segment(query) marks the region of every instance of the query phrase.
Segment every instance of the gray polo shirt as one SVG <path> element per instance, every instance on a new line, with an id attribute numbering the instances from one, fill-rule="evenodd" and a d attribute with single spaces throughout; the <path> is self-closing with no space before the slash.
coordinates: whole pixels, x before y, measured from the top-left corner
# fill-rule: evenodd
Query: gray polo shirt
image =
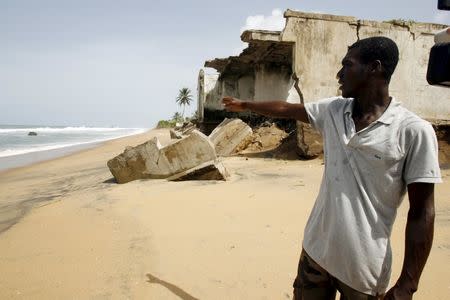
<path id="1" fill-rule="evenodd" d="M 389 284 L 392 257 L 389 238 L 397 210 L 405 194 L 407 185 L 414 182 L 441 183 L 438 159 L 438 148 L 435 134 L 431 125 L 403 107 L 394 99 L 380 118 L 364 129 L 356 132 L 352 117 L 353 99 L 334 97 L 305 105 L 311 125 L 323 135 L 324 144 L 325 169 L 319 193 L 305 229 L 303 245 L 306 252 L 320 265 L 335 277 L 356 290 L 372 295 L 385 292 Z"/>

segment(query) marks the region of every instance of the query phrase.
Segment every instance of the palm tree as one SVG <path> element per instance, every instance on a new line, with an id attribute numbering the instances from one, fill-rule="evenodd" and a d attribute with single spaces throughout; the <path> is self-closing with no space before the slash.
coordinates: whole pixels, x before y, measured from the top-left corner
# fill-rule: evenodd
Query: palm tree
<path id="1" fill-rule="evenodd" d="M 179 90 L 179 93 L 176 99 L 176 104 L 177 102 L 180 106 L 183 105 L 183 110 L 182 115 L 184 121 L 185 106 L 187 105 L 188 107 L 191 103 L 193 99 L 192 98 L 191 92 L 189 88 L 183 88 Z"/>
<path id="2" fill-rule="evenodd" d="M 180 113 L 179 112 L 175 112 L 172 118 L 172 120 L 174 120 L 176 122 L 180 122 L 182 119 L 182 117 Z"/>

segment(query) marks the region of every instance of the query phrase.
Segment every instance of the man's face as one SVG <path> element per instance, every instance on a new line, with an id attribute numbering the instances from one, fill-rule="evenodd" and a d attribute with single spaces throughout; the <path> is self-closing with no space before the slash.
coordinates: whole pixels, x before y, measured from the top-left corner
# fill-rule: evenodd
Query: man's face
<path id="1" fill-rule="evenodd" d="M 342 67 L 337 74 L 337 78 L 340 85 L 339 89 L 342 91 L 342 96 L 348 98 L 357 98 L 361 91 L 365 89 L 368 77 L 368 69 L 366 65 L 360 62 L 359 54 L 359 50 L 357 48 L 349 49 L 342 61 Z"/>

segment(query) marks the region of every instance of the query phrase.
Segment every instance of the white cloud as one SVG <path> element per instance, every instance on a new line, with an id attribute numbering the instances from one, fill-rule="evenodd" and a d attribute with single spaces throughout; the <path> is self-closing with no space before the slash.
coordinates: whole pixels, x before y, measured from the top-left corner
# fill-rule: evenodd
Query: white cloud
<path id="1" fill-rule="evenodd" d="M 285 20 L 282 11 L 279 9 L 273 9 L 270 16 L 259 15 L 255 15 L 247 17 L 245 25 L 241 28 L 241 32 L 251 29 L 270 30 L 276 31 L 280 31 L 284 28 L 285 24 Z"/>
<path id="2" fill-rule="evenodd" d="M 434 22 L 441 24 L 450 24 L 450 12 L 446 11 L 438 11 L 434 16 Z"/>

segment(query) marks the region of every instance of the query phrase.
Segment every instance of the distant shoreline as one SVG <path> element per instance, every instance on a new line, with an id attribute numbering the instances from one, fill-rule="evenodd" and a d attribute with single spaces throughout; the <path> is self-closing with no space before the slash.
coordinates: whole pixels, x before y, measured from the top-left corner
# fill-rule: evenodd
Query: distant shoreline
<path id="1" fill-rule="evenodd" d="M 49 150 L 45 150 L 17 155 L 4 157 L 0 157 L 0 173 L 11 169 L 27 166 L 32 164 L 49 160 L 61 157 L 83 150 L 93 148 L 101 144 L 103 142 L 92 142 L 94 143 L 79 145 L 71 146 L 55 149 Z"/>
<path id="2" fill-rule="evenodd" d="M 102 141 L 96 141 L 75 145 L 63 147 L 55 149 L 45 150 L 9 156 L 4 157 L 0 157 L 0 174 L 17 168 L 26 167 L 38 163 L 62 157 L 82 151 L 98 147 L 107 142 L 132 136 L 147 133 L 153 129 L 149 129 L 145 131 L 125 136 L 122 136 Z"/>

